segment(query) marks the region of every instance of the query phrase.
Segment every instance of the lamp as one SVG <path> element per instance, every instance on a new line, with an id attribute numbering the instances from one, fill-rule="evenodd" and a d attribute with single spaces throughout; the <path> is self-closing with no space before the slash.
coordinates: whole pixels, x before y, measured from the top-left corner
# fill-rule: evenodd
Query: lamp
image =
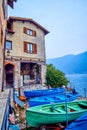
<path id="1" fill-rule="evenodd" d="M 7 50 L 7 56 L 10 56 L 10 52 L 11 51 Z"/>
<path id="2" fill-rule="evenodd" d="M 18 69 L 16 69 L 15 72 L 18 73 Z"/>

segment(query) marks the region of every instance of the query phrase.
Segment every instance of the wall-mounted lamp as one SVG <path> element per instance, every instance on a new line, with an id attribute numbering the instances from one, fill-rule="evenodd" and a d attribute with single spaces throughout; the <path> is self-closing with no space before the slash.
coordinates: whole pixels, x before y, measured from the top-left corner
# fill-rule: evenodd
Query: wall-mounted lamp
<path id="1" fill-rule="evenodd" d="M 7 50 L 7 56 L 10 56 L 10 52 L 11 51 Z"/>
<path id="2" fill-rule="evenodd" d="M 15 72 L 18 73 L 18 69 L 16 69 Z"/>

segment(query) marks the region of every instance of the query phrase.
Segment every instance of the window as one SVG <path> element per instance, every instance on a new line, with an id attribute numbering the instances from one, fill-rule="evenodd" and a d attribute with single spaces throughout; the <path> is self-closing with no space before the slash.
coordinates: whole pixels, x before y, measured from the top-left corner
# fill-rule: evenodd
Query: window
<path id="1" fill-rule="evenodd" d="M 30 75 L 24 75 L 24 80 L 30 80 Z"/>
<path id="2" fill-rule="evenodd" d="M 33 44 L 29 43 L 27 45 L 28 51 L 29 53 L 33 53 Z"/>
<path id="3" fill-rule="evenodd" d="M 37 54 L 37 45 L 34 43 L 24 42 L 24 52 L 35 54 Z"/>
<path id="4" fill-rule="evenodd" d="M 6 44 L 5 49 L 12 50 L 12 41 L 6 41 Z"/>
<path id="5" fill-rule="evenodd" d="M 6 13 L 5 15 L 6 11 L 5 2 L 5 0 L 2 0 L 2 4 L 3 12 L 4 19 L 5 17 Z"/>
<path id="6" fill-rule="evenodd" d="M 33 35 L 33 31 L 28 29 L 27 30 L 27 34 L 32 36 Z"/>
<path id="7" fill-rule="evenodd" d="M 7 29 L 12 31 L 13 33 L 13 23 L 11 22 L 7 22 Z"/>
<path id="8" fill-rule="evenodd" d="M 23 31 L 24 33 L 31 36 L 36 36 L 36 31 L 29 29 L 25 27 L 24 26 Z"/>

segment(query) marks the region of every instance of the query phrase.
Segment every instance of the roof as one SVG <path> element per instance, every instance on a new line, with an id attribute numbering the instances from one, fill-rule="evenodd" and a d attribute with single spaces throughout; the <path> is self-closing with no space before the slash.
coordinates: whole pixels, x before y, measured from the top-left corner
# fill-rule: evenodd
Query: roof
<path id="1" fill-rule="evenodd" d="M 48 34 L 50 32 L 38 23 L 32 19 L 31 18 L 27 18 L 17 17 L 11 16 L 10 18 L 9 16 L 9 21 L 13 21 L 16 20 L 17 21 L 30 22 L 37 26 L 38 27 L 42 30 L 43 30 L 45 34 Z"/>
<path id="2" fill-rule="evenodd" d="M 9 6 L 12 8 L 14 7 L 14 4 L 12 4 L 18 0 L 9 0 L 7 1 Z"/>

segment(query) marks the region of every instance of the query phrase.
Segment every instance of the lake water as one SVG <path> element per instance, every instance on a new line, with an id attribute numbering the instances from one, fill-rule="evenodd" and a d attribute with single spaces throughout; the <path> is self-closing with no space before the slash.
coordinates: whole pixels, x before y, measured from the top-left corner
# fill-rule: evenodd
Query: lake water
<path id="1" fill-rule="evenodd" d="M 69 74 L 71 75 L 66 75 L 67 79 L 70 81 L 69 86 L 73 88 L 74 87 L 79 94 L 81 96 L 85 97 L 86 96 L 87 98 L 87 74 Z"/>

